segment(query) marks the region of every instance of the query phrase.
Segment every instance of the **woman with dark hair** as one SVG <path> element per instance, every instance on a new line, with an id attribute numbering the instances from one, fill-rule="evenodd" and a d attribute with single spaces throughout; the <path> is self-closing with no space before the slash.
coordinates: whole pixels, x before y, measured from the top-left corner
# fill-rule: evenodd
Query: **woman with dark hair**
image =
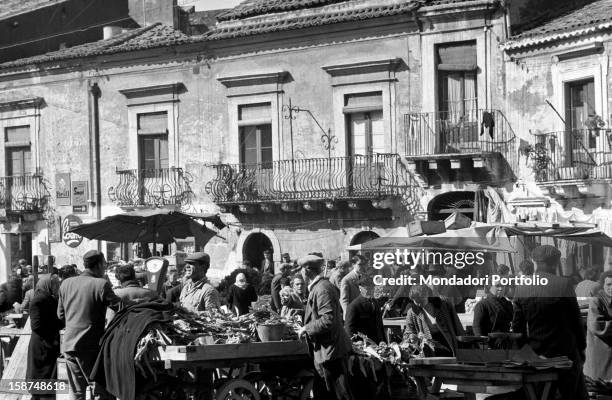
<path id="1" fill-rule="evenodd" d="M 601 274 L 599 282 L 602 288 L 594 297 L 590 298 L 588 315 L 587 320 L 587 337 L 586 358 L 584 366 L 584 374 L 593 379 L 603 379 L 607 380 L 612 379 L 612 275 L 612 271 L 606 271 Z"/>
<path id="2" fill-rule="evenodd" d="M 36 286 L 33 298 L 30 305 L 30 322 L 32 332 L 29 345 L 26 376 L 26 380 L 45 379 L 57 379 L 57 372 L 56 364 L 60 351 L 60 331 L 64 326 L 57 316 L 58 300 L 58 294 L 60 283 L 57 275 L 45 275 L 40 278 Z M 55 399 L 55 394 L 49 395 L 33 395 L 33 400 L 44 399 Z"/>
<path id="3" fill-rule="evenodd" d="M 433 354 L 426 354 L 426 356 L 454 356 L 458 347 L 457 336 L 464 335 L 464 329 L 453 306 L 449 303 L 438 297 L 434 297 L 432 289 L 424 285 L 410 287 L 409 298 L 416 304 L 408 310 L 406 328 L 404 334 L 404 340 L 414 343 L 420 340 L 430 344 L 433 349 Z"/>

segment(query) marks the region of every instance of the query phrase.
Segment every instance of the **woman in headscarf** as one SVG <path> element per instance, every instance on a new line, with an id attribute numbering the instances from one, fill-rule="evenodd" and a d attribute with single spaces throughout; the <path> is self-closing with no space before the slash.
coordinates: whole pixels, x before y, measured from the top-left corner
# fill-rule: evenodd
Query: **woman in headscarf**
<path id="1" fill-rule="evenodd" d="M 63 323 L 57 317 L 59 282 L 57 275 L 42 275 L 35 288 L 34 296 L 30 304 L 30 322 L 32 332 L 28 352 L 26 379 L 30 380 L 39 379 L 57 379 L 57 359 L 60 353 L 60 331 L 63 327 Z M 55 399 L 55 394 L 47 395 L 34 395 L 32 400 Z"/>

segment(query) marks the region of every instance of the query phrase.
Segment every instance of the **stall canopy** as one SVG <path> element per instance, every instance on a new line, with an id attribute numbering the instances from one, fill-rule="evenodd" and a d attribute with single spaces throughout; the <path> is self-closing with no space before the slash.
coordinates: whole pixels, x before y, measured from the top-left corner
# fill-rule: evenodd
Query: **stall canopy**
<path id="1" fill-rule="evenodd" d="M 525 223 L 523 224 L 510 224 L 501 226 L 509 236 L 514 236 L 518 235 L 527 236 L 544 236 L 573 241 L 588 244 L 612 247 L 612 238 L 601 231 L 593 224 L 547 224 Z"/>
<path id="2" fill-rule="evenodd" d="M 109 216 L 99 221 L 80 225 L 69 231 L 90 239 L 103 240 L 120 243 L 152 243 L 167 244 L 171 243 L 176 239 L 182 239 L 193 236 L 201 243 L 206 243 L 218 233 L 214 230 L 209 228 L 203 222 L 211 222 L 218 230 L 226 226 L 217 214 L 190 214 L 167 210 L 142 210 Z"/>
<path id="3" fill-rule="evenodd" d="M 546 236 L 589 244 L 612 247 L 612 239 L 592 224 L 569 224 L 565 225 L 555 224 L 511 224 L 491 225 L 474 223 L 473 227 L 447 231 L 440 234 L 409 237 L 406 228 L 400 227 L 393 230 L 387 236 L 375 239 L 362 244 L 350 246 L 348 250 L 365 250 L 405 248 L 412 249 L 468 250 L 477 250 L 489 252 L 503 252 L 512 253 L 516 251 L 510 243 L 509 237 L 518 235 L 527 236 Z"/>
<path id="4" fill-rule="evenodd" d="M 409 237 L 407 235 L 399 236 L 387 236 L 375 239 L 359 245 L 350 246 L 349 250 L 403 249 L 428 249 L 452 251 L 475 250 L 486 252 L 515 252 L 504 229 L 500 226 L 484 225 L 479 224 L 468 228 L 450 230 L 440 234 Z M 402 231 L 399 228 L 391 232 L 391 235 L 401 235 Z"/>

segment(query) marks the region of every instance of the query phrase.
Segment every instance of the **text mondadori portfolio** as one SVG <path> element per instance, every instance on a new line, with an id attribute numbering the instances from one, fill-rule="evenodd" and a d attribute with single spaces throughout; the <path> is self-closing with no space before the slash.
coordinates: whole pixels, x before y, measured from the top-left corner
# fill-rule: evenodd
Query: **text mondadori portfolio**
<path id="1" fill-rule="evenodd" d="M 462 277 L 455 276 L 445 277 L 441 277 L 430 275 L 402 275 L 398 277 L 385 277 L 381 275 L 374 275 L 373 280 L 374 284 L 379 286 L 420 285 L 447 286 L 487 286 L 494 285 L 509 286 L 522 285 L 529 286 L 542 285 L 544 286 L 548 284 L 548 279 L 539 275 L 527 276 L 515 276 L 511 277 L 491 274 L 493 275 L 480 276 L 482 277 L 469 275 Z"/>

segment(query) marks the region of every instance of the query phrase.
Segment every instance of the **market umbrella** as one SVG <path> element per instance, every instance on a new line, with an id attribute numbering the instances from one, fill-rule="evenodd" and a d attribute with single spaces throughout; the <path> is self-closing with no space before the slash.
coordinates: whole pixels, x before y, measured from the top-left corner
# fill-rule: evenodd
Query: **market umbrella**
<path id="1" fill-rule="evenodd" d="M 151 243 L 168 244 L 173 243 L 175 239 L 182 239 L 193 236 L 200 243 L 205 244 L 218 233 L 198 221 L 213 223 L 216 228 L 221 229 L 226 226 L 217 214 L 189 214 L 176 211 L 164 210 L 143 210 L 114 215 L 92 223 L 82 224 L 68 231 L 93 240 L 102 240 L 120 243 Z"/>
<path id="2" fill-rule="evenodd" d="M 510 244 L 508 237 L 502 227 L 489 225 L 476 224 L 469 228 L 450 230 L 440 234 L 411 237 L 386 236 L 372 240 L 357 246 L 350 246 L 349 250 L 399 249 L 413 249 L 418 250 L 425 249 L 458 251 L 475 250 L 486 252 L 515 252 L 515 250 Z"/>
<path id="3" fill-rule="evenodd" d="M 538 236 L 549 237 L 568 240 L 583 243 L 612 247 L 612 238 L 591 224 L 580 224 L 578 223 L 566 225 L 556 224 L 552 225 L 548 224 L 538 224 L 534 223 L 518 224 L 508 225 L 501 225 L 505 230 L 508 235 Z"/>

